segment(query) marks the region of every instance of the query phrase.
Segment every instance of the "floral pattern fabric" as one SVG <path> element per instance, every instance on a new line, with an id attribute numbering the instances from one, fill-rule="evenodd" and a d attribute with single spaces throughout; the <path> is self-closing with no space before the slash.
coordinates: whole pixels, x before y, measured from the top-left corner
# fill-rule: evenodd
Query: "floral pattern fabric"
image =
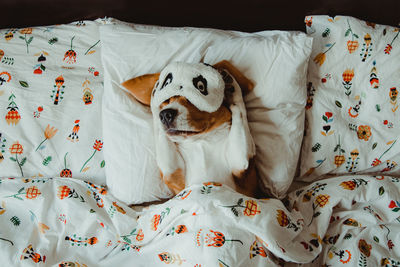
<path id="1" fill-rule="evenodd" d="M 304 139 L 301 158 L 301 181 L 313 181 L 323 178 L 325 174 L 367 173 L 399 175 L 400 154 L 398 149 L 400 132 L 398 101 L 399 79 L 398 64 L 400 55 L 399 28 L 366 22 L 355 18 L 343 16 L 330 17 L 326 16 L 307 16 L 305 20 L 308 35 L 314 38 L 313 47 L 308 72 L 308 98 L 306 108 L 306 133 Z"/>
<path id="2" fill-rule="evenodd" d="M 103 90 L 103 73 L 101 59 L 99 28 L 107 20 L 81 21 L 69 24 L 19 29 L 0 29 L 0 177 L 51 177 L 58 176 L 89 180 L 101 184 L 105 184 L 104 162 L 101 150 L 103 144 L 101 118 L 101 109 Z"/>
<path id="3" fill-rule="evenodd" d="M 284 201 L 273 199 L 254 199 L 246 197 L 221 184 L 209 183 L 194 185 L 184 190 L 167 202 L 141 209 L 133 209 L 116 200 L 105 187 L 76 179 L 54 178 L 4 178 L 0 180 L 0 253 L 4 265 L 33 266 L 43 264 L 47 266 L 64 266 L 73 263 L 83 266 L 115 266 L 134 261 L 137 266 L 164 266 L 168 264 L 175 266 L 292 266 L 295 262 L 307 266 L 397 266 L 400 258 L 399 245 L 400 178 L 386 176 L 358 176 L 352 175 L 319 181 L 290 193 Z"/>

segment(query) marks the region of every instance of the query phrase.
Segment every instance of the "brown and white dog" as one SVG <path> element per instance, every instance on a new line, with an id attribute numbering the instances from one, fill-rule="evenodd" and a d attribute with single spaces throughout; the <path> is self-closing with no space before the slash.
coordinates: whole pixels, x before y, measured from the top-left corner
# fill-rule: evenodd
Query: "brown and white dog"
<path id="1" fill-rule="evenodd" d="M 258 190 L 257 174 L 253 158 L 255 154 L 255 145 L 251 136 L 247 120 L 246 111 L 242 96 L 242 91 L 247 92 L 253 89 L 253 83 L 243 75 L 231 64 L 227 61 L 222 61 L 213 66 L 201 63 L 193 64 L 178 62 L 171 63 L 159 73 L 145 75 L 125 81 L 122 85 L 140 102 L 151 107 L 153 116 L 156 151 L 156 160 L 163 180 L 173 193 L 176 194 L 191 184 L 209 182 L 215 182 L 225 184 L 239 192 L 251 197 L 255 197 Z"/>

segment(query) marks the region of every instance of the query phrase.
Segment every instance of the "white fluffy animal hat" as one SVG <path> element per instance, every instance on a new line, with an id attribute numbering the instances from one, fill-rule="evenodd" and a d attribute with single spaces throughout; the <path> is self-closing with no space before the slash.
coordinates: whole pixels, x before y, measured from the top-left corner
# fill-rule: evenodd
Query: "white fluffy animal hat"
<path id="1" fill-rule="evenodd" d="M 220 73 L 214 67 L 202 63 L 194 64 L 179 62 L 174 62 L 165 67 L 160 74 L 159 79 L 153 90 L 152 106 L 158 106 L 168 99 L 174 96 L 183 96 L 200 110 L 208 112 L 215 112 L 222 104 L 224 96 L 225 83 Z"/>

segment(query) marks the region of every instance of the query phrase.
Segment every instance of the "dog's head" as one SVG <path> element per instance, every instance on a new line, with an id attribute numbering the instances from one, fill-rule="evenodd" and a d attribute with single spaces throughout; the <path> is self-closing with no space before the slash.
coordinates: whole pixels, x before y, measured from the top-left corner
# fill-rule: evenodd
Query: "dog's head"
<path id="1" fill-rule="evenodd" d="M 155 120 L 158 120 L 159 124 L 168 136 L 175 139 L 179 137 L 189 137 L 209 132 L 225 123 L 230 122 L 231 118 L 231 113 L 229 109 L 229 97 L 233 88 L 233 80 L 226 70 L 233 75 L 243 90 L 247 91 L 253 88 L 253 84 L 227 61 L 223 61 L 213 66 L 201 63 L 194 64 L 179 62 L 172 63 L 165 67 L 160 73 L 143 75 L 124 82 L 122 85 L 127 89 L 142 103 L 150 106 Z"/>

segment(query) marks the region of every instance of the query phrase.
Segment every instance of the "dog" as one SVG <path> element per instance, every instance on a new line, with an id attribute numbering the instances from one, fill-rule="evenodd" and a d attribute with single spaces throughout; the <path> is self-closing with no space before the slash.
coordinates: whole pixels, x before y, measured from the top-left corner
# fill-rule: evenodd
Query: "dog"
<path id="1" fill-rule="evenodd" d="M 224 60 L 212 66 L 204 63 L 194 63 L 174 62 L 168 65 L 159 73 L 147 74 L 127 80 L 121 84 L 127 90 L 141 103 L 150 107 L 153 115 L 154 133 L 156 152 L 156 161 L 160 170 L 161 177 L 164 182 L 175 195 L 191 184 L 210 182 L 225 184 L 240 193 L 253 197 L 259 196 L 258 176 L 254 160 L 256 149 L 248 125 L 246 111 L 242 94 L 252 91 L 254 84 L 229 62 Z"/>

